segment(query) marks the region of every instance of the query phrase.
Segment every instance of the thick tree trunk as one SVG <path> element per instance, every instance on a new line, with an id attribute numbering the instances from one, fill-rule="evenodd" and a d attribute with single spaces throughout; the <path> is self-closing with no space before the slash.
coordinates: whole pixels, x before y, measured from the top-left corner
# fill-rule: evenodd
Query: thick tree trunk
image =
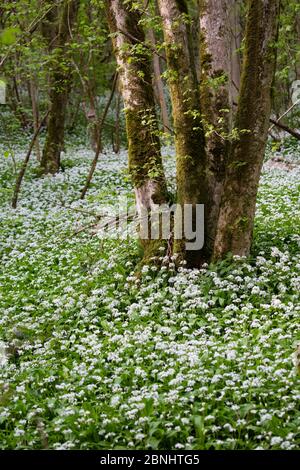
<path id="1" fill-rule="evenodd" d="M 79 6 L 79 0 L 64 0 L 63 9 L 58 28 L 55 35 L 52 29 L 58 26 L 54 24 L 47 25 L 46 36 L 52 50 L 52 68 L 50 78 L 50 112 L 47 129 L 47 135 L 41 162 L 41 168 L 43 173 L 56 173 L 60 167 L 60 156 L 64 141 L 64 135 L 66 112 L 66 108 L 71 85 L 72 69 L 69 53 L 67 49 L 68 45 L 76 19 Z M 53 21 L 52 17 L 53 13 L 51 11 L 51 21 Z"/>
<path id="2" fill-rule="evenodd" d="M 167 192 L 161 156 L 157 121 L 155 113 L 155 105 L 151 74 L 151 58 L 147 50 L 141 51 L 139 46 L 145 42 L 144 32 L 139 23 L 141 16 L 137 10 L 132 9 L 132 1 L 126 2 L 119 0 L 106 0 L 108 15 L 109 26 L 112 33 L 116 33 L 113 39 L 115 53 L 120 75 L 120 80 L 125 109 L 126 124 L 128 140 L 129 160 L 129 168 L 135 191 L 137 211 L 139 216 L 143 217 L 145 213 L 157 209 L 156 205 L 165 203 L 167 199 Z M 157 246 L 157 240 L 147 240 L 145 236 L 142 241 L 145 251 L 144 257 L 150 256 Z M 135 45 L 139 45 L 138 57 L 135 51 Z"/>
<path id="3" fill-rule="evenodd" d="M 249 254 L 251 246 L 257 193 L 262 164 L 266 145 L 271 107 L 271 92 L 276 62 L 276 55 L 275 42 L 277 37 L 280 0 L 248 0 L 248 14 L 245 43 L 245 51 L 240 94 L 235 126 L 240 136 L 232 144 L 226 169 L 226 175 L 217 230 L 214 253 L 214 258 L 220 258 L 230 252 L 234 255 L 244 256 Z"/>
<path id="4" fill-rule="evenodd" d="M 207 230 L 206 234 L 209 251 L 213 252 L 213 248 L 224 181 L 226 160 L 228 155 L 229 141 L 227 137 L 232 127 L 231 64 L 231 47 L 232 41 L 229 20 L 233 2 L 229 0 L 200 0 L 200 55 L 201 77 L 201 103 L 206 123 L 207 136 L 206 140 L 209 171 L 208 184 L 208 202 Z"/>
<path id="5" fill-rule="evenodd" d="M 164 38 L 166 45 L 166 53 L 169 72 L 169 83 L 172 105 L 174 122 L 177 166 L 177 193 L 178 203 L 183 210 L 185 205 L 190 203 L 194 208 L 196 204 L 206 204 L 207 199 L 205 138 L 200 110 L 200 98 L 194 59 L 194 49 L 188 21 L 186 21 L 187 8 L 185 1 L 171 0 L 159 0 L 158 2 L 163 24 Z M 187 261 L 188 266 L 198 265 L 204 257 L 205 249 L 194 251 L 186 250 L 186 240 L 184 236 L 183 239 L 175 241 L 174 251 Z"/>

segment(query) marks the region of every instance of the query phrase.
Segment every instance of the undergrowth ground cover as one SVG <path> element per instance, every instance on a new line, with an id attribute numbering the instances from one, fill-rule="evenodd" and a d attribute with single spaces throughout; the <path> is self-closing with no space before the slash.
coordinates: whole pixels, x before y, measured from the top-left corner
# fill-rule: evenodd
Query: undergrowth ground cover
<path id="1" fill-rule="evenodd" d="M 113 205 L 118 195 L 132 195 L 126 169 L 126 152 L 116 155 L 109 152 L 101 157 L 92 186 L 85 201 L 78 200 L 93 154 L 87 150 L 70 147 L 64 157 L 64 171 L 53 177 L 37 178 L 34 156 L 21 191 L 18 209 L 13 212 L 10 205 L 14 176 L 10 157 L 2 151 L 0 162 L 0 252 L 1 256 L 0 295 L 0 449 L 123 449 L 299 449 L 300 440 L 299 379 L 296 372 L 294 352 L 299 342 L 300 239 L 299 176 L 299 147 L 294 146 L 283 150 L 285 160 L 290 162 L 290 168 L 265 167 L 260 185 L 253 251 L 250 259 L 228 260 L 190 272 L 183 266 L 176 272 L 173 260 L 163 260 L 161 268 L 145 265 L 139 278 L 133 274 L 141 253 L 135 240 L 99 239 L 89 227 L 95 224 L 95 216 L 101 204 Z M 174 178 L 174 157 L 165 156 L 165 166 L 172 190 Z M 25 149 L 16 149 L 15 160 L 19 163 L 25 154 Z"/>

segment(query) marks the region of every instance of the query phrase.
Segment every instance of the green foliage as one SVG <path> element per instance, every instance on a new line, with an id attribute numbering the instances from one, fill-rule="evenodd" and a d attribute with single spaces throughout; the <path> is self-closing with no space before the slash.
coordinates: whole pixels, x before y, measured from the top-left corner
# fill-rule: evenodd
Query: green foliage
<path id="1" fill-rule="evenodd" d="M 15 43 L 17 39 L 17 36 L 20 31 L 21 30 L 17 27 L 7 27 L 9 28 L 5 28 L 0 34 L 0 43 L 2 43 L 4 45 L 9 46 Z"/>

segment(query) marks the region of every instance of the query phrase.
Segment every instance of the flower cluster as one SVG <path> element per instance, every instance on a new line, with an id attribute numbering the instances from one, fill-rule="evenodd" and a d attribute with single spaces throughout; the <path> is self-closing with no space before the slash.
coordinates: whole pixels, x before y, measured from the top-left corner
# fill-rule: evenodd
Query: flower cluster
<path id="1" fill-rule="evenodd" d="M 145 266 L 139 277 L 135 276 L 135 266 L 140 254 L 136 240 L 106 240 L 101 242 L 86 228 L 93 224 L 99 203 L 112 204 L 116 194 L 131 194 L 130 185 L 125 176 L 126 153 L 116 156 L 109 154 L 102 157 L 86 201 L 78 201 L 78 195 L 84 181 L 92 154 L 83 149 L 71 152 L 70 163 L 64 172 L 54 177 L 35 178 L 33 163 L 23 185 L 18 209 L 13 212 L 9 205 L 13 178 L 6 162 L 0 162 L 3 184 L 1 204 L 0 253 L 1 257 L 0 290 L 0 449 L 105 449 L 120 448 L 147 449 L 298 449 L 300 444 L 299 381 L 293 361 L 293 354 L 299 342 L 300 236 L 299 169 L 287 170 L 267 169 L 262 178 L 258 202 L 253 253 L 251 259 L 226 260 L 214 266 L 205 266 L 200 270 L 186 270 L 184 263 L 177 271 L 172 260 L 161 266 Z M 174 175 L 173 157 L 167 157 L 170 176 Z"/>

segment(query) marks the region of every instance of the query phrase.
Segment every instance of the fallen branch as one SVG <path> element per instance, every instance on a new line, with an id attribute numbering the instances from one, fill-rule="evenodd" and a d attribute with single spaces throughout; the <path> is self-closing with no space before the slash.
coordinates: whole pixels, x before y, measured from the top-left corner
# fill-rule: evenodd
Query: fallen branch
<path id="1" fill-rule="evenodd" d="M 270 122 L 275 126 L 285 131 L 297 139 L 300 140 L 300 133 L 279 122 L 280 121 L 273 120 L 275 119 L 270 118 Z"/>
<path id="2" fill-rule="evenodd" d="M 287 115 L 296 105 L 300 104 L 300 99 L 296 101 L 278 118 L 276 122 L 282 121 L 280 120 Z M 273 124 L 269 129 L 270 132 L 274 127 L 276 124 L 273 123 Z M 272 123 L 271 119 L 270 120 Z"/>
<path id="3" fill-rule="evenodd" d="M 50 111 L 49 109 L 41 121 L 32 138 L 30 145 L 23 163 L 19 173 L 17 177 L 13 195 L 12 202 L 12 208 L 16 209 L 17 205 L 18 197 L 20 190 L 23 178 L 25 174 L 30 157 L 36 140 L 40 131 L 42 127 L 45 123 Z"/>

